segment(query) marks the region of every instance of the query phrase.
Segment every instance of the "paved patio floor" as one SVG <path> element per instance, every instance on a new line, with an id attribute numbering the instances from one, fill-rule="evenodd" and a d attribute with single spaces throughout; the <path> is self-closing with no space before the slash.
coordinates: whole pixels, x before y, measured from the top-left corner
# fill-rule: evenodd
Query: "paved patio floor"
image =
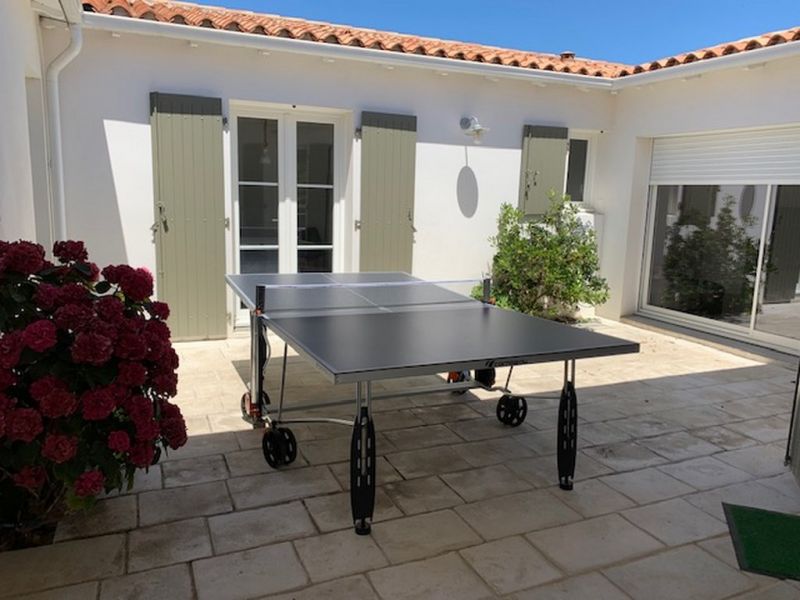
<path id="1" fill-rule="evenodd" d="M 642 342 L 639 355 L 578 361 L 579 447 L 575 491 L 558 490 L 555 460 L 555 396 L 561 384 L 561 364 L 517 368 L 511 386 L 530 397 L 527 422 L 515 430 L 502 427 L 494 416 L 496 396 L 441 394 L 375 403 L 379 458 L 376 520 L 371 537 L 355 536 L 350 525 L 348 491 L 349 428 L 332 425 L 296 426 L 300 455 L 292 467 L 279 473 L 266 466 L 260 451 L 260 431 L 250 430 L 237 414 L 249 349 L 248 338 L 178 345 L 182 363 L 179 402 L 187 416 L 191 435 L 188 445 L 139 478 L 132 493 L 105 499 L 92 514 L 62 522 L 52 546 L 0 554 L 0 596 L 33 599 L 233 599 L 256 598 L 336 599 L 477 599 L 488 598 L 598 600 L 722 599 L 736 598 L 780 600 L 800 597 L 800 585 L 738 571 L 719 502 L 723 500 L 800 514 L 800 490 L 782 463 L 794 374 L 781 364 L 770 364 L 618 323 L 592 323 L 591 328 Z M 311 402 L 351 397 L 352 387 L 332 388 L 297 357 L 290 357 L 288 400 Z M 350 404 L 332 412 L 352 416 Z"/>

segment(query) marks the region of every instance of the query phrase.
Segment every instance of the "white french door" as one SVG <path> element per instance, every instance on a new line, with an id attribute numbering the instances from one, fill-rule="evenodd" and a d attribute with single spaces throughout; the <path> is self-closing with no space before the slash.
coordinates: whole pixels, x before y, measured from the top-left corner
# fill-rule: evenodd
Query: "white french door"
<path id="1" fill-rule="evenodd" d="M 231 120 L 235 270 L 240 273 L 272 273 L 327 272 L 342 269 L 343 259 L 341 249 L 343 200 L 341 196 L 343 149 L 340 120 L 335 115 L 294 111 L 270 111 L 252 107 L 239 111 Z M 237 325 L 245 322 L 247 317 L 240 308 L 236 319 Z"/>

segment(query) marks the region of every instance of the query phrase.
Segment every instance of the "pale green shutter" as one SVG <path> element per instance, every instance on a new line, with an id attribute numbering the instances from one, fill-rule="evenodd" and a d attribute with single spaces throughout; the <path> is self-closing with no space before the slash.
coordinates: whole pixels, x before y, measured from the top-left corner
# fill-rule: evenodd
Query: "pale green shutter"
<path id="1" fill-rule="evenodd" d="M 523 129 L 522 152 L 519 197 L 519 208 L 527 215 L 542 215 L 550 204 L 552 194 L 559 198 L 564 191 L 568 142 L 568 128 L 559 127 L 525 125 Z"/>
<path id="2" fill-rule="evenodd" d="M 416 133 L 416 116 L 363 112 L 361 126 L 361 196 L 360 271 L 412 271 Z"/>
<path id="3" fill-rule="evenodd" d="M 150 93 L 152 142 L 154 167 L 155 224 L 154 228 L 157 257 L 157 292 L 159 299 L 169 303 L 171 310 L 169 325 L 176 340 L 204 339 L 225 337 L 226 331 L 224 185 L 223 180 L 222 105 L 220 99 L 170 94 Z"/>

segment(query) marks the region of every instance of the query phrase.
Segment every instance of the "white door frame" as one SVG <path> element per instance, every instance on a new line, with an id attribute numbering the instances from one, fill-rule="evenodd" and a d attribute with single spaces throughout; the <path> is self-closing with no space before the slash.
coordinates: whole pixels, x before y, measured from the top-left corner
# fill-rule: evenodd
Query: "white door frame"
<path id="1" fill-rule="evenodd" d="M 797 354 L 800 349 L 800 341 L 757 330 L 755 326 L 755 314 L 764 286 L 762 270 L 769 228 L 773 218 L 774 199 L 779 184 L 753 184 L 766 186 L 766 196 L 763 214 L 758 216 L 762 219 L 761 236 L 759 243 L 759 252 L 753 302 L 748 325 L 739 325 L 697 316 L 649 304 L 650 280 L 652 264 L 652 248 L 655 220 L 655 212 L 656 188 L 663 184 L 649 184 L 648 191 L 645 236 L 644 242 L 643 261 L 641 273 L 640 290 L 637 313 L 646 316 L 678 325 L 709 332 L 759 345 L 765 345 L 777 350 Z M 673 184 L 679 186 L 679 198 L 682 193 L 680 184 Z"/>
<path id="2" fill-rule="evenodd" d="M 229 113 L 230 149 L 231 236 L 232 264 L 235 274 L 240 272 L 238 145 L 238 117 L 245 117 L 278 120 L 278 159 L 279 163 L 278 180 L 278 271 L 284 273 L 297 273 L 297 184 L 296 123 L 301 122 L 328 123 L 334 125 L 334 158 L 332 256 L 332 271 L 346 271 L 351 261 L 347 255 L 350 246 L 347 242 L 346 214 L 349 200 L 347 178 L 351 150 L 347 143 L 348 126 L 352 119 L 349 111 L 311 107 L 303 107 L 246 101 L 231 101 Z M 250 321 L 246 310 L 240 308 L 237 300 L 232 297 L 231 311 L 234 316 L 234 326 L 244 326 Z"/>

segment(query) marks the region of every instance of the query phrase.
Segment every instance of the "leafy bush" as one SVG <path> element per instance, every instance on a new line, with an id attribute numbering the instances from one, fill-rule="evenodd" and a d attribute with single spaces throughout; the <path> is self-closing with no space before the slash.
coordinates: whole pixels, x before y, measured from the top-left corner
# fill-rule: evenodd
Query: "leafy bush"
<path id="1" fill-rule="evenodd" d="M 170 343 L 170 332 L 165 322 L 170 312 L 166 304 L 150 300 L 154 284 L 148 271 L 123 265 L 105 267 L 102 272 L 91 262 L 82 242 L 56 242 L 53 252 L 60 263 L 47 262 L 42 246 L 24 241 L 9 243 L 0 241 L 0 532 L 18 533 L 47 521 L 62 510 L 89 507 L 99 493 L 132 485 L 137 468 L 146 468 L 158 460 L 162 448 L 178 448 L 186 442 L 186 426 L 179 408 L 167 400 L 176 394 L 178 357 Z"/>
<path id="2" fill-rule="evenodd" d="M 682 217 L 671 226 L 667 234 L 668 246 L 664 261 L 664 275 L 666 283 L 662 298 L 664 307 L 695 315 L 718 319 L 749 313 L 751 309 L 755 283 L 758 255 L 758 244 L 756 240 L 748 236 L 745 227 L 739 225 L 733 211 L 734 202 L 729 199 L 717 213 L 715 227 L 711 226 L 710 219 L 696 219 L 691 213 Z M 753 219 L 749 217 L 743 220 L 745 226 L 752 225 Z"/>
<path id="3" fill-rule="evenodd" d="M 497 305 L 533 315 L 563 321 L 573 321 L 578 303 L 599 304 L 608 299 L 608 287 L 605 280 L 597 274 L 599 262 L 594 231 L 582 224 L 577 215 L 577 210 L 567 198 L 558 199 L 554 198 L 547 212 L 537 220 L 525 220 L 523 212 L 503 203 L 498 221 L 498 233 L 489 239 L 496 252 L 492 264 L 492 282 L 493 296 Z M 475 289 L 474 294 L 480 298 L 480 290 Z"/>

